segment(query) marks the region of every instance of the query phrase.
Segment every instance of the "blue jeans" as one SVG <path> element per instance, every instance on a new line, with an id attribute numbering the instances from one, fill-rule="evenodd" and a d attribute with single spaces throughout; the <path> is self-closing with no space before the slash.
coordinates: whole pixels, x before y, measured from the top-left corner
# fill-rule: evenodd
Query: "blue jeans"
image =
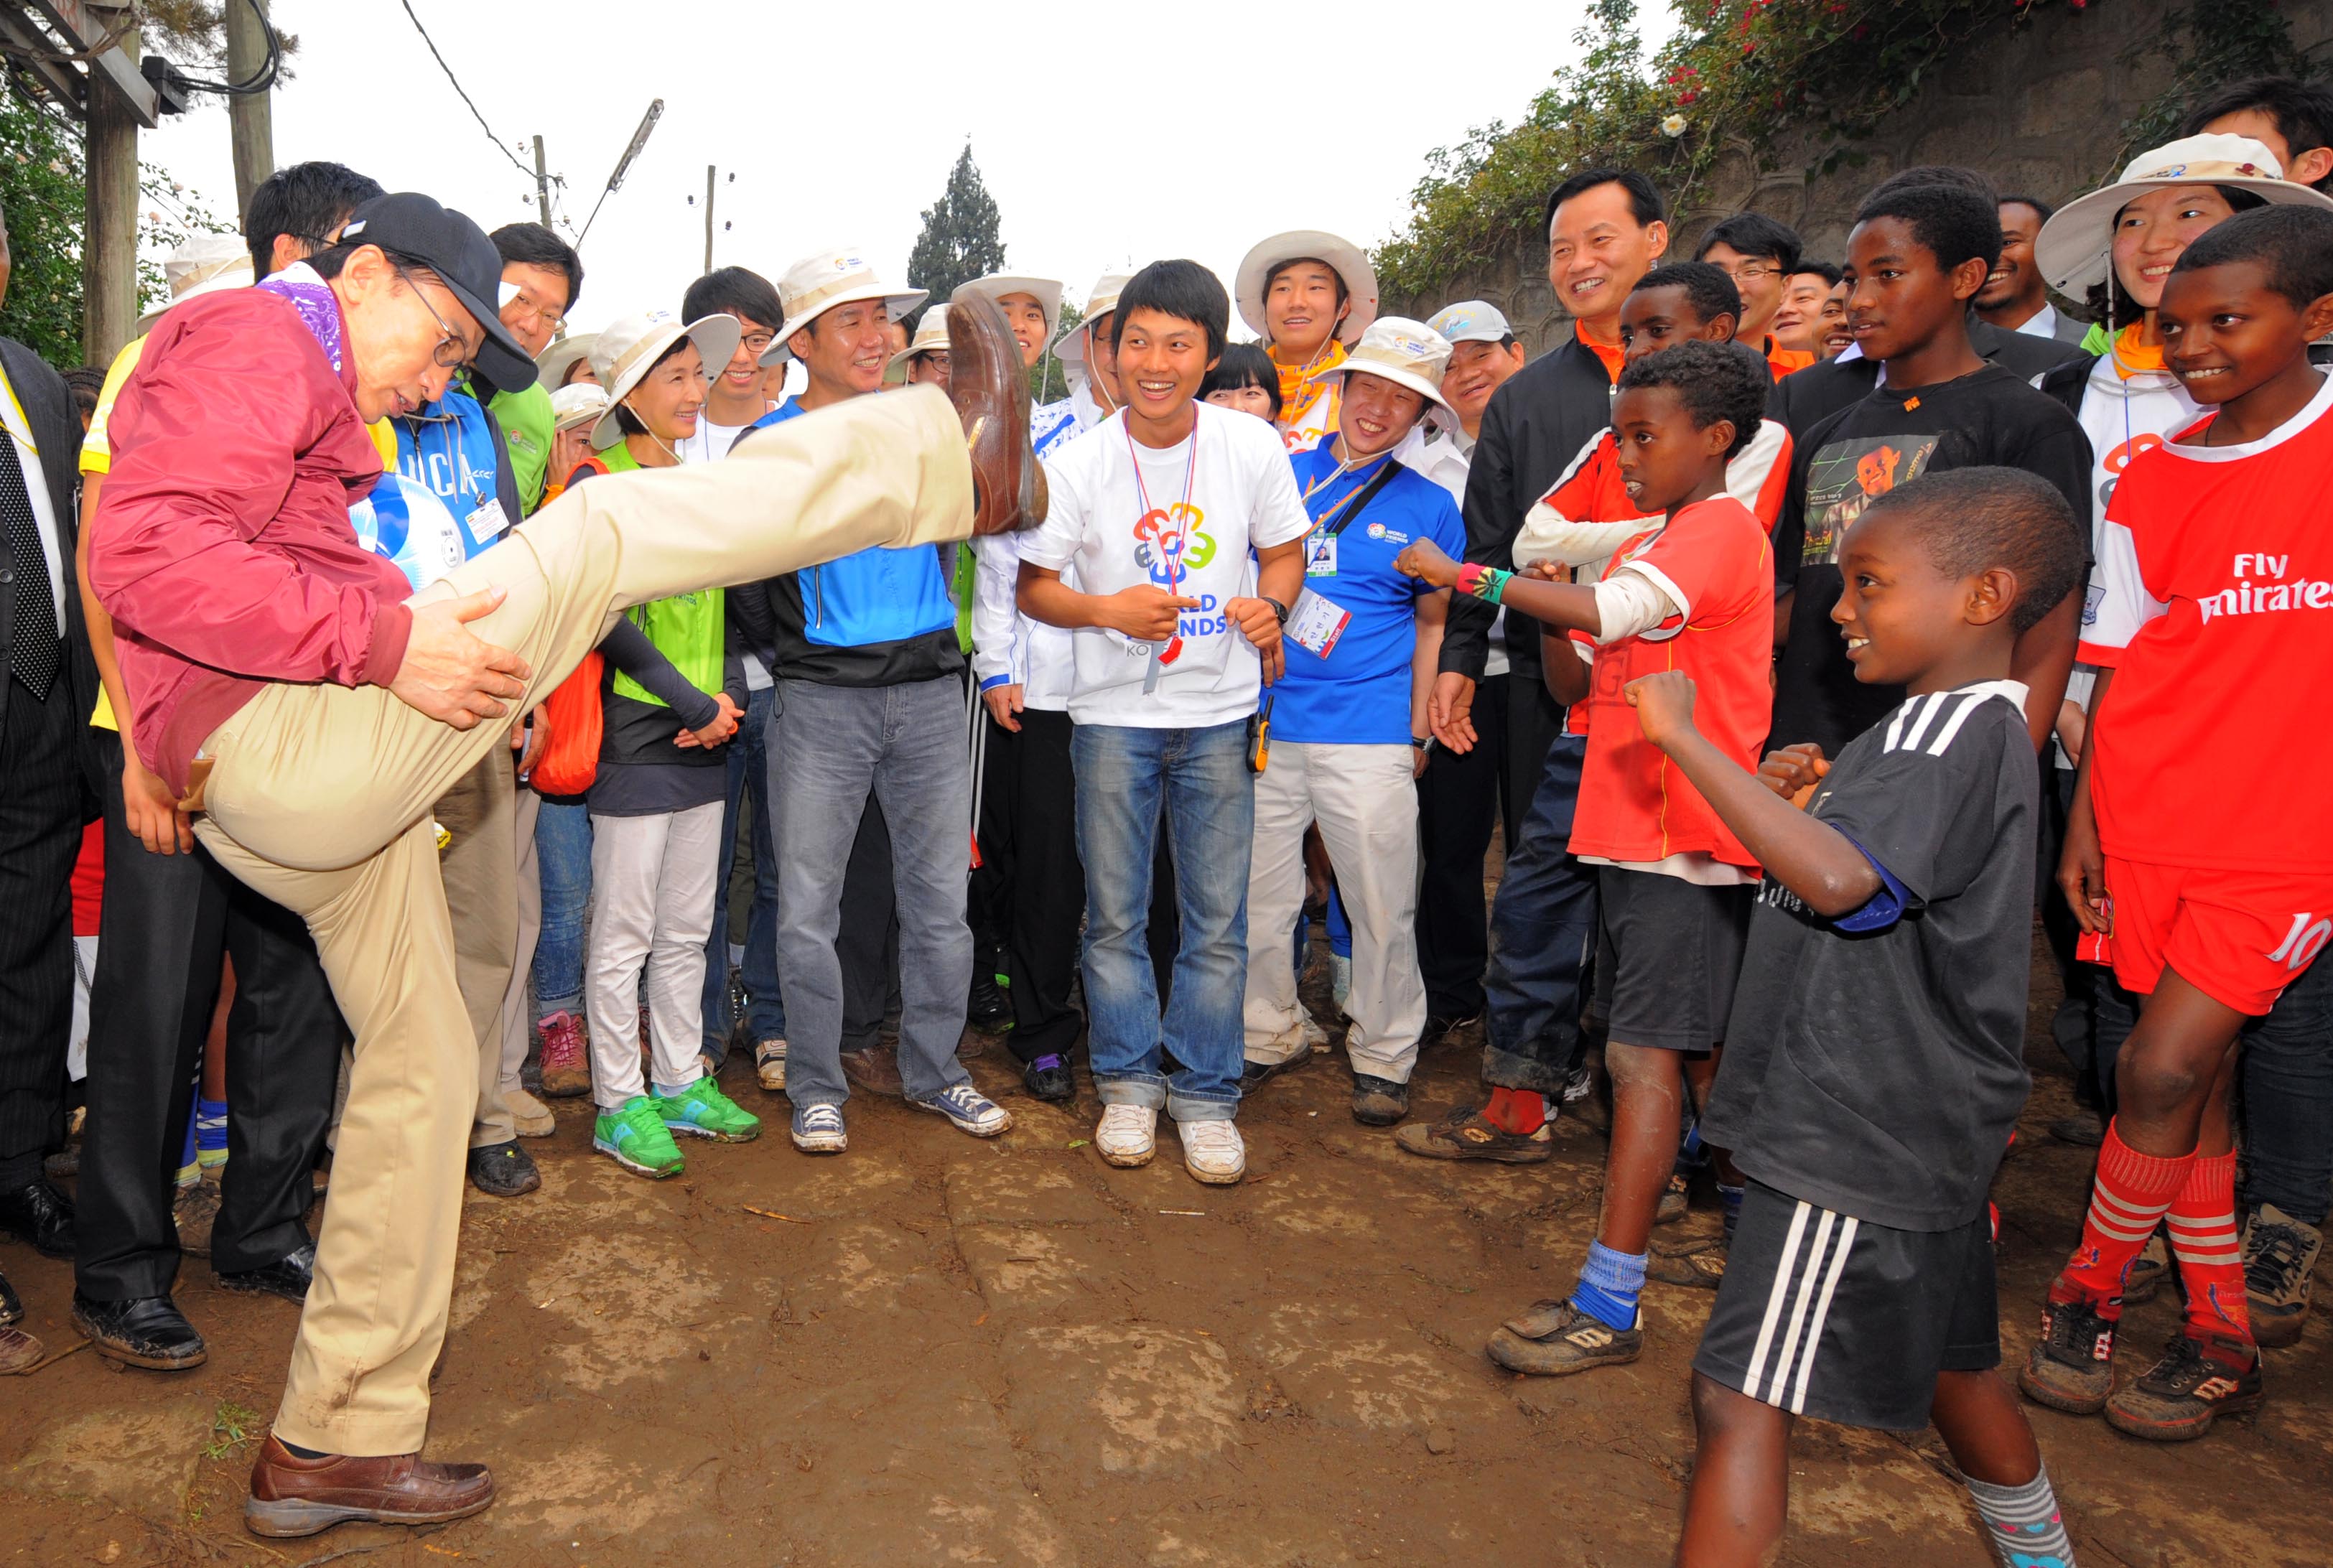
<path id="1" fill-rule="evenodd" d="M 1552 741 L 1516 845 L 1510 848 L 1491 913 L 1492 956 L 1485 974 L 1486 1034 L 1483 1077 L 1489 1085 L 1558 1095 L 1581 1054 L 1582 982 L 1597 936 L 1597 870 L 1572 858 L 1568 849 L 1585 751 L 1585 738 L 1564 734 Z"/>
<path id="2" fill-rule="evenodd" d="M 745 713 L 728 749 L 726 792 L 715 924 L 706 947 L 706 972 L 702 1001 L 704 1049 L 718 1067 L 725 1060 L 734 1022 L 726 981 L 729 969 L 729 888 L 741 808 L 750 811 L 754 890 L 748 913 L 742 969 L 749 1037 L 756 1042 L 785 1037 L 787 1025 L 776 966 L 777 873 L 771 821 L 766 741 L 774 709 L 774 689 L 765 688 L 750 692 Z"/>
<path id="3" fill-rule="evenodd" d="M 923 1101 L 970 1078 L 955 1056 L 965 1028 L 972 965 L 972 938 L 965 920 L 971 805 L 963 687 L 953 675 L 889 686 L 847 687 L 790 680 L 778 683 L 767 750 L 779 879 L 776 957 L 791 1028 L 787 1094 L 796 1106 L 844 1104 L 850 1093 L 840 1065 L 844 976 L 836 947 L 846 870 L 871 790 L 889 828 L 898 933 L 902 1002 L 898 1064 L 907 1097 Z"/>
<path id="4" fill-rule="evenodd" d="M 1176 1122 L 1233 1118 L 1239 1104 L 1246 959 L 1246 894 L 1253 827 L 1253 780 L 1245 765 L 1245 721 L 1199 729 L 1158 729 L 1079 724 L 1072 736 L 1079 849 L 1085 870 L 1088 909 L 1083 962 L 1091 1068 L 1102 1103 L 1164 1106 Z M 1157 838 L 1163 819 L 1172 848 L 1181 936 L 1163 1019 L 1147 939 Z M 1180 1064 L 1170 1079 L 1161 1072 L 1165 1055 Z"/>
<path id="5" fill-rule="evenodd" d="M 588 808 L 582 803 L 562 804 L 547 799 L 541 805 L 536 826 L 536 852 L 542 887 L 542 918 L 532 972 L 537 1019 L 562 1010 L 581 1014 L 582 1008 L 585 918 L 590 897 L 592 831 Z"/>
<path id="6" fill-rule="evenodd" d="M 2333 961 L 2321 955 L 2280 996 L 2269 1014 L 2248 1024 L 2241 1037 L 2237 1086 L 2242 1115 L 2240 1210 L 2271 1203 L 2307 1225 L 2322 1225 L 2333 1202 Z"/>

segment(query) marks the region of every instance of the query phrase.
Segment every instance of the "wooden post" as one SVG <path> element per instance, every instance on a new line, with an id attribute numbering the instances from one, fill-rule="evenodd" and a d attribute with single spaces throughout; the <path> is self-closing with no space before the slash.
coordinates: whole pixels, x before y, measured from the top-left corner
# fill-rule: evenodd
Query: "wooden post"
<path id="1" fill-rule="evenodd" d="M 713 270 L 715 215 L 715 167 L 708 164 L 707 174 L 706 200 L 705 206 L 705 259 L 703 273 L 710 273 Z"/>
<path id="2" fill-rule="evenodd" d="M 272 138 L 272 91 L 231 98 L 227 100 L 238 215 L 247 212 L 254 192 L 274 170 Z M 228 81 L 240 82 L 250 79 L 262 70 L 268 57 L 268 41 L 263 22 L 268 0 L 256 0 L 257 12 L 247 0 L 228 0 L 224 8 Z"/>
<path id="3" fill-rule="evenodd" d="M 138 312 L 137 235 L 141 200 L 138 155 L 139 116 L 122 93 L 102 72 L 89 72 L 85 152 L 85 232 L 82 256 L 84 312 L 83 351 L 85 363 L 106 366 L 130 339 Z M 122 51 L 135 61 L 139 38 L 134 31 L 122 40 Z"/>
<path id="4" fill-rule="evenodd" d="M 551 227 L 552 222 L 543 138 L 538 134 L 533 139 L 540 217 L 541 224 L 547 229 Z"/>

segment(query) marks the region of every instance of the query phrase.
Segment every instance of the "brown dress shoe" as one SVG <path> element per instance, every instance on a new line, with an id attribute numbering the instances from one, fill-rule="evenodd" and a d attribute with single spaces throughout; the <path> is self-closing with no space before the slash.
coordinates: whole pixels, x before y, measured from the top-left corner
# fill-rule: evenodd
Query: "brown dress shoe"
<path id="1" fill-rule="evenodd" d="M 296 1457 L 271 1432 L 254 1462 L 245 1515 L 246 1526 L 259 1535 L 279 1538 L 306 1536 L 350 1520 L 407 1525 L 442 1523 L 477 1514 L 493 1503 L 495 1487 L 485 1466 L 426 1462 L 412 1454 L 383 1457 L 321 1456 L 312 1460 Z"/>
<path id="2" fill-rule="evenodd" d="M 951 296 L 947 319 L 950 356 L 948 395 L 964 425 L 975 483 L 974 535 L 985 535 L 1031 529 L 1044 521 L 1047 506 L 1043 473 L 1030 443 L 1031 409 L 1022 354 L 998 306 L 966 284 Z"/>
<path id="3" fill-rule="evenodd" d="M 846 1077 L 852 1084 L 869 1092 L 897 1098 L 905 1095 L 904 1082 L 898 1064 L 898 1047 L 894 1045 L 879 1043 L 861 1049 L 841 1051 L 840 1060 Z"/>

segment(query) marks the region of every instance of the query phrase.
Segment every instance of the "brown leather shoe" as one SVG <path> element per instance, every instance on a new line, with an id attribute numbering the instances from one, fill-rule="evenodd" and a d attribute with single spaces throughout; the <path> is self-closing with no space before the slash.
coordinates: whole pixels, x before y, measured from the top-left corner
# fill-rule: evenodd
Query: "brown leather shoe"
<path id="1" fill-rule="evenodd" d="M 997 305 L 965 284 L 951 296 L 947 319 L 950 357 L 948 394 L 965 425 L 974 481 L 975 502 L 973 533 L 982 535 L 1025 530 L 1043 521 L 1048 503 L 1043 474 L 1030 443 L 1031 409 L 1022 354 Z"/>
<path id="2" fill-rule="evenodd" d="M 484 1465 L 424 1462 L 413 1454 L 381 1457 L 324 1456 L 306 1460 L 294 1455 L 271 1432 L 254 1464 L 245 1524 L 256 1535 L 278 1538 L 305 1536 L 351 1520 L 405 1525 L 443 1523 L 479 1513 L 494 1500 L 494 1482 Z"/>
<path id="3" fill-rule="evenodd" d="M 898 1062 L 898 1047 L 881 1043 L 860 1049 L 841 1051 L 840 1060 L 847 1080 L 869 1092 L 897 1098 L 905 1096 L 904 1084 Z"/>
<path id="4" fill-rule="evenodd" d="M 14 1326 L 0 1326 L 0 1375 L 16 1375 L 27 1373 L 42 1363 L 45 1357 L 44 1346 L 37 1338 Z"/>

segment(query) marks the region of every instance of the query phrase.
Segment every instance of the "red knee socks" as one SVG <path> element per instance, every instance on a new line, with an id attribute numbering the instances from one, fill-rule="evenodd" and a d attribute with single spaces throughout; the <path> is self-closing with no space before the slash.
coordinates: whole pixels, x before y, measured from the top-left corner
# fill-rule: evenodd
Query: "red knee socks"
<path id="1" fill-rule="evenodd" d="M 2168 1212 L 2168 1229 L 2186 1300 L 2185 1333 L 2192 1338 L 2207 1341 L 2214 1335 L 2252 1341 L 2234 1206 L 2235 1152 L 2193 1159 L 2186 1177 Z"/>
<path id="2" fill-rule="evenodd" d="M 1512 1133 L 1526 1136 L 1537 1133 L 1547 1121 L 1545 1098 L 1541 1094 L 1503 1087 L 1494 1087 L 1482 1114 L 1486 1121 Z"/>
<path id="3" fill-rule="evenodd" d="M 2134 1151 L 2119 1138 L 2117 1126 L 2109 1124 L 2101 1147 L 2092 1199 L 2077 1249 L 2050 1289 L 2050 1300 L 2061 1303 L 2088 1299 L 2109 1322 L 2119 1318 L 2120 1297 L 2129 1267 L 2186 1182 L 2194 1155 L 2160 1158 Z"/>

